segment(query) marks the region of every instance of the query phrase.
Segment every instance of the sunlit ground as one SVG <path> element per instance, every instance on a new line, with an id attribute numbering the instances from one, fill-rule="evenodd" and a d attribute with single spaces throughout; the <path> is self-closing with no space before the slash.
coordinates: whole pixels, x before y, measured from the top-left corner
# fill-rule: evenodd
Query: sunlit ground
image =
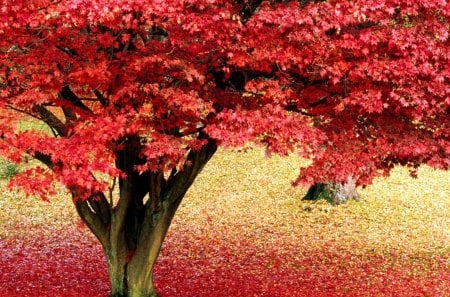
<path id="1" fill-rule="evenodd" d="M 381 179 L 360 192 L 363 200 L 335 207 L 323 201 L 315 202 L 300 201 L 306 189 L 291 187 L 290 183 L 298 173 L 301 161 L 294 157 L 266 159 L 260 150 L 251 150 L 246 153 L 221 151 L 211 160 L 186 197 L 174 221 L 155 271 L 155 281 L 161 296 L 422 296 L 450 296 L 450 173 L 424 167 L 419 170 L 419 179 L 412 179 L 405 168 L 397 168 L 388 179 Z M 106 296 L 109 290 L 106 270 L 100 248 L 88 231 L 78 224 L 68 196 L 63 192 L 46 203 L 34 198 L 26 198 L 20 193 L 4 191 L 0 197 L 0 296 Z"/>

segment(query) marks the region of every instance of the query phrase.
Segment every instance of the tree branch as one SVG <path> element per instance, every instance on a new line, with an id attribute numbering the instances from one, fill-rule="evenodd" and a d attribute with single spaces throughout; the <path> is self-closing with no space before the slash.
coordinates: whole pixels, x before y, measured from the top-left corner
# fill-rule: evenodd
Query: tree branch
<path id="1" fill-rule="evenodd" d="M 164 174 L 162 171 L 152 172 L 150 174 L 150 180 L 149 199 L 146 204 L 150 204 L 149 207 L 153 209 L 156 207 L 159 202 L 161 195 L 161 194 L 164 190 L 166 185 L 166 182 L 164 178 Z"/>
<path id="2" fill-rule="evenodd" d="M 88 198 L 88 202 L 90 206 L 94 211 L 101 219 L 104 225 L 109 225 L 111 220 L 111 209 L 112 209 L 106 198 L 105 194 L 101 192 L 94 194 L 89 200 Z"/>
<path id="3" fill-rule="evenodd" d="M 109 102 L 109 100 L 103 96 L 103 95 L 99 90 L 95 89 L 94 91 L 94 95 L 95 94 L 97 98 L 100 102 L 103 107 L 107 106 Z"/>
<path id="4" fill-rule="evenodd" d="M 257 9 L 260 5 L 262 2 L 262 0 L 249 0 L 247 1 L 243 1 L 242 7 L 240 11 L 240 15 L 241 14 L 244 21 L 248 20 L 250 17 L 254 15 Z"/>
<path id="5" fill-rule="evenodd" d="M 33 157 L 38 160 L 44 164 L 51 170 L 54 165 L 54 164 L 50 156 L 46 154 L 41 153 L 41 152 L 36 151 L 34 152 L 33 153 Z"/>
<path id="6" fill-rule="evenodd" d="M 177 172 L 172 178 L 167 181 L 167 187 L 171 192 L 169 199 L 173 201 L 180 199 L 182 199 L 184 195 L 192 184 L 197 176 L 201 171 L 205 165 L 217 150 L 217 145 L 215 141 L 211 139 L 208 139 L 208 143 L 204 147 L 198 151 L 190 151 L 188 155 L 187 160 L 182 170 Z"/>
<path id="7" fill-rule="evenodd" d="M 63 107 L 62 106 L 62 110 L 64 114 L 66 120 L 66 124 L 70 124 L 76 121 L 77 119 L 77 117 L 75 113 L 71 108 Z"/>
<path id="8" fill-rule="evenodd" d="M 142 201 L 137 196 L 142 195 L 146 195 L 141 193 L 146 191 L 138 189 L 140 185 L 148 186 L 148 178 L 146 181 L 142 181 L 142 176 L 140 176 L 135 172 L 134 167 L 139 161 L 138 154 L 140 146 L 140 141 L 139 137 L 131 135 L 123 140 L 124 149 L 118 152 L 116 158 L 116 167 L 127 175 L 123 178 L 119 178 L 119 188 L 120 190 L 119 199 L 116 206 L 112 210 L 110 239 L 111 244 L 115 245 L 126 239 L 124 229 L 131 226 L 127 226 L 127 218 L 130 212 L 135 212 L 130 215 L 137 215 L 141 208 Z"/>
<path id="9" fill-rule="evenodd" d="M 104 247 L 108 246 L 109 230 L 108 225 L 105 225 L 99 216 L 94 213 L 89 206 L 88 201 L 74 198 L 74 204 L 76 208 L 78 214 L 82 219 L 87 226 L 94 234 L 98 239 Z"/>
<path id="10" fill-rule="evenodd" d="M 40 120 L 44 121 L 48 126 L 57 131 L 58 135 L 63 136 L 67 136 L 67 128 L 65 124 L 51 112 L 48 109 L 41 105 L 36 105 L 38 106 L 33 107 L 33 110 L 40 114 Z"/>
<path id="11" fill-rule="evenodd" d="M 70 88 L 68 85 L 65 85 L 60 92 L 59 95 L 60 98 L 69 102 L 74 106 L 85 112 L 89 114 L 93 114 L 92 110 L 87 107 Z"/>

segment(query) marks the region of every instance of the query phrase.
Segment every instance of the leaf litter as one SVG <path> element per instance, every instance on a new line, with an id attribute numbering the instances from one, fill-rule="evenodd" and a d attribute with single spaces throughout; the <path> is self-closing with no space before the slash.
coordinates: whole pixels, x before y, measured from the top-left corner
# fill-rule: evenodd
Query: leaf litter
<path id="1" fill-rule="evenodd" d="M 349 203 L 335 207 L 323 201 L 301 201 L 307 189 L 290 187 L 298 172 L 298 167 L 307 164 L 294 156 L 266 158 L 260 149 L 250 149 L 245 152 L 221 151 L 211 160 L 186 196 L 174 220 L 155 270 L 155 283 L 161 296 L 407 296 L 450 296 L 450 173 L 421 166 L 418 179 L 411 179 L 406 168 L 395 168 L 389 178 L 379 179 L 365 189 L 360 190 L 363 201 Z M 3 191 L 0 201 L 0 247 L 2 254 L 0 261 L 0 296 L 107 296 L 109 290 L 108 277 L 101 248 L 89 231 L 80 224 L 68 196 L 62 191 L 47 203 L 34 198 L 24 198 L 21 193 Z"/>

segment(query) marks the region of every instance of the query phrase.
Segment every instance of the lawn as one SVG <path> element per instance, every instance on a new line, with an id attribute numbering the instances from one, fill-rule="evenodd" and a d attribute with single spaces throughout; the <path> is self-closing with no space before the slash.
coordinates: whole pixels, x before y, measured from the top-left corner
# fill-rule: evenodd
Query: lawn
<path id="1" fill-rule="evenodd" d="M 359 202 L 352 201 L 340 206 L 332 206 L 323 201 L 312 202 L 300 200 L 306 190 L 302 188 L 292 188 L 290 182 L 295 178 L 302 161 L 294 157 L 284 158 L 278 157 L 266 158 L 261 150 L 251 149 L 246 152 L 220 151 L 206 167 L 187 195 L 173 223 L 155 271 L 156 286 L 162 297 L 177 296 L 376 296 L 450 296 L 450 173 L 424 167 L 419 169 L 419 179 L 412 179 L 405 168 L 396 168 L 389 178 L 376 180 L 374 184 L 360 191 L 363 200 Z M 0 204 L 0 296 L 106 296 L 109 290 L 107 273 L 100 246 L 76 217 L 67 194 L 62 191 L 48 203 L 32 197 L 26 198 L 20 193 L 1 190 Z M 5 181 L 1 181 L 0 187 L 5 190 Z"/>

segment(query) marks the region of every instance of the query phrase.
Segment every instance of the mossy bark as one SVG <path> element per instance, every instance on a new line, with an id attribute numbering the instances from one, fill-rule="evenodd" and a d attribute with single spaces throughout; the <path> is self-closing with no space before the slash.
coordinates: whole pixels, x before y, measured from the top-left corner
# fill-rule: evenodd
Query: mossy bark
<path id="1" fill-rule="evenodd" d="M 308 190 L 307 194 L 303 198 L 303 200 L 315 200 L 324 199 L 334 205 L 343 204 L 349 200 L 353 200 L 360 201 L 360 197 L 357 191 L 355 181 L 351 178 L 349 178 L 346 183 L 317 183 L 311 186 Z"/>

